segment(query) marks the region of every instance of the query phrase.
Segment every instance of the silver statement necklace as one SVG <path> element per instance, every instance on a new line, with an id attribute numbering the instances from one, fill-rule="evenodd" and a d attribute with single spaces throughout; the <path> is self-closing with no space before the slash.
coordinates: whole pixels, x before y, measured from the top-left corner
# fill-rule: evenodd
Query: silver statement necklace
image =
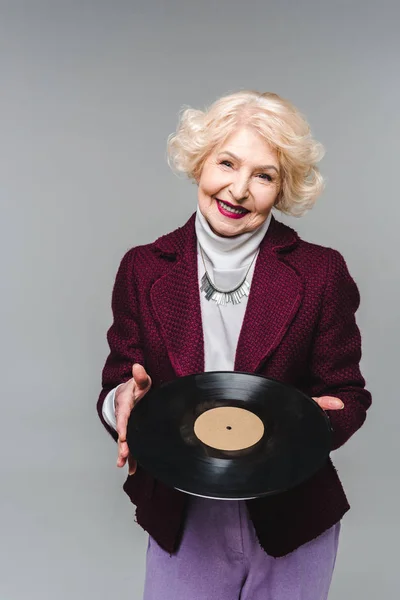
<path id="1" fill-rule="evenodd" d="M 232 290 L 228 291 L 221 290 L 215 286 L 207 271 L 203 253 L 201 246 L 199 246 L 202 259 L 204 266 L 205 272 L 201 280 L 201 284 L 200 288 L 208 301 L 213 300 L 219 305 L 227 305 L 229 302 L 235 305 L 240 303 L 244 296 L 249 296 L 250 289 L 250 285 L 247 279 L 250 270 L 258 253 L 256 252 L 245 275 L 245 276 L 241 283 Z"/>

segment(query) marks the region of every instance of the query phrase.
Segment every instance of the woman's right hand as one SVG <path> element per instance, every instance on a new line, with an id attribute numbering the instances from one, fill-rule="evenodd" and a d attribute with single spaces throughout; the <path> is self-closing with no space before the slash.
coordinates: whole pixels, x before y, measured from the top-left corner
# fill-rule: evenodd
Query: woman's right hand
<path id="1" fill-rule="evenodd" d="M 151 387 L 152 383 L 151 379 L 142 365 L 135 363 L 132 367 L 132 378 L 117 388 L 115 395 L 116 428 L 118 435 L 118 452 L 117 467 L 123 467 L 128 462 L 128 472 L 130 476 L 136 472 L 136 463 L 129 454 L 129 450 L 126 439 L 127 425 L 130 414 L 135 404 L 148 392 Z"/>

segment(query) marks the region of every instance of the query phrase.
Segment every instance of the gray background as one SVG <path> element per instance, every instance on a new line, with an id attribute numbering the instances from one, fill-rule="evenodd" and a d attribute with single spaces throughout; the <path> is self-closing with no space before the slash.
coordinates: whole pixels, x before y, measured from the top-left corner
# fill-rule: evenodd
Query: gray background
<path id="1" fill-rule="evenodd" d="M 399 121 L 399 9 L 396 2 L 344 1 L 216 2 L 186 0 L 162 2 L 29 1 L 0 1 L 0 79 L 1 309 L 1 389 L 2 403 L 0 600 L 141 598 L 146 536 L 133 520 L 133 508 L 121 488 L 126 472 L 115 467 L 117 448 L 96 417 L 95 404 L 100 387 L 100 373 L 108 350 L 104 336 L 111 321 L 110 296 L 118 263 L 128 247 L 150 241 L 184 223 L 196 207 L 196 187 L 171 173 L 166 162 L 165 144 L 183 104 L 203 108 L 219 96 L 243 88 L 273 91 L 291 99 L 308 117 L 315 135 L 328 150 L 321 166 L 328 186 L 314 210 L 302 219 L 283 218 L 306 239 L 341 250 L 363 297 L 358 319 L 363 335 L 362 369 L 375 400 L 364 428 L 333 456 L 353 508 L 344 519 L 339 557 L 329 600 L 398 598 L 398 495 L 399 407 L 397 399 L 399 321 L 398 317 Z"/>

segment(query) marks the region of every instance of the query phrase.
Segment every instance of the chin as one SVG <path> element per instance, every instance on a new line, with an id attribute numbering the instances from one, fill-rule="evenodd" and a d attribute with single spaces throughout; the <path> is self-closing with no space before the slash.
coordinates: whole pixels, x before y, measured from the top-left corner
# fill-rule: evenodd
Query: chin
<path id="1" fill-rule="evenodd" d="M 216 222 L 209 221 L 209 224 L 212 230 L 218 235 L 225 237 L 232 237 L 240 234 L 246 231 L 245 227 L 231 226 L 228 224 L 214 223 Z"/>

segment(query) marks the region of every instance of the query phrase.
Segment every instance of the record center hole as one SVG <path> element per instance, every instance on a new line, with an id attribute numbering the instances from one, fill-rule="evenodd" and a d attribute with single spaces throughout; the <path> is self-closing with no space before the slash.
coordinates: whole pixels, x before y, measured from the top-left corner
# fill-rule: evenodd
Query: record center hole
<path id="1" fill-rule="evenodd" d="M 231 430 L 233 428 L 231 426 L 227 426 L 226 428 L 227 430 Z"/>

